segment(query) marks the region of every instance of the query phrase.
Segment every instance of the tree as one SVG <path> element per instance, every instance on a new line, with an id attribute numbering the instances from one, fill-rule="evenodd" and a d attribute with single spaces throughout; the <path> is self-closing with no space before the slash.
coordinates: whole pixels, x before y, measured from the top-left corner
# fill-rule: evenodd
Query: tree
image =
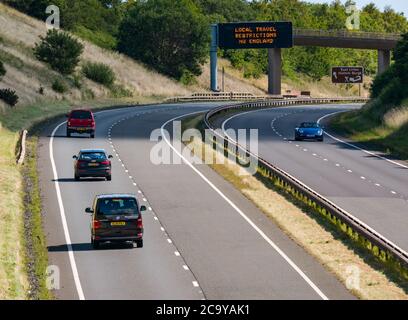
<path id="1" fill-rule="evenodd" d="M 48 31 L 46 37 L 41 37 L 41 42 L 35 45 L 34 52 L 35 56 L 41 61 L 48 63 L 52 69 L 64 74 L 72 74 L 80 61 L 80 57 L 83 51 L 83 45 L 69 34 L 65 32 L 61 32 L 54 29 Z"/>
<path id="2" fill-rule="evenodd" d="M 118 40 L 118 50 L 143 62 L 161 72 L 178 79 L 187 73 L 197 75 L 201 74 L 201 66 L 208 54 L 209 32 L 209 26 L 205 18 L 191 0 L 151 0 L 144 2 L 140 1 L 133 5 L 119 28 Z"/>

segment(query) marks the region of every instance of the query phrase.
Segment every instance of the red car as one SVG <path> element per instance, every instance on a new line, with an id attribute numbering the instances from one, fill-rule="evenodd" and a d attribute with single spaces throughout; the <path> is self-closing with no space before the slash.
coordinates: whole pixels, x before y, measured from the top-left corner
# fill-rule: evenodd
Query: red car
<path id="1" fill-rule="evenodd" d="M 85 134 L 89 134 L 91 138 L 95 138 L 95 134 L 96 126 L 94 117 L 93 113 L 89 110 L 72 110 L 67 116 L 68 119 L 67 124 L 67 137 L 71 137 L 71 133 Z"/>

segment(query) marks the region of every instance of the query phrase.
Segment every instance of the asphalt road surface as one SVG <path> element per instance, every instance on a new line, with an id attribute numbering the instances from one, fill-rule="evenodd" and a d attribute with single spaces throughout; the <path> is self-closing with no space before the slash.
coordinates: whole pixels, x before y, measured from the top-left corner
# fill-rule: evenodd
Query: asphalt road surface
<path id="1" fill-rule="evenodd" d="M 215 104 L 191 104 L 187 105 L 162 105 L 131 108 L 101 112 L 96 115 L 97 126 L 96 139 L 81 137 L 66 138 L 63 120 L 45 129 L 39 145 L 39 171 L 50 264 L 58 267 L 60 274 L 60 286 L 54 292 L 58 299 L 281 299 L 355 299 L 342 284 L 301 248 L 292 241 L 231 185 L 205 165 L 192 166 L 186 163 L 165 165 L 154 165 L 149 157 L 152 149 L 158 143 L 150 140 L 151 132 L 156 129 L 167 129 L 171 132 L 171 120 L 195 112 L 200 112 L 213 108 Z M 132 193 L 137 195 L 141 204 L 145 204 L 149 209 L 144 215 L 145 235 L 145 246 L 141 250 L 124 245 L 104 245 L 101 250 L 93 250 L 90 244 L 90 216 L 84 213 L 85 208 L 91 206 L 95 195 L 107 193 Z M 73 157 L 81 148 L 104 148 L 113 155 L 113 182 L 94 180 L 73 181 Z"/>
<path id="2" fill-rule="evenodd" d="M 324 125 L 331 114 L 360 107 L 356 105 L 329 105 L 325 106 L 303 106 L 272 109 L 245 113 L 234 116 L 223 123 L 224 129 L 235 128 L 259 128 L 259 155 L 287 172 L 353 215 L 404 250 L 408 252 L 408 239 L 407 235 L 408 221 L 408 167 L 406 163 L 398 162 L 367 150 L 361 149 L 350 141 L 345 141 L 329 133 L 325 135 L 325 142 L 304 141 L 298 142 L 294 141 L 294 128 L 304 121 L 321 121 Z"/>

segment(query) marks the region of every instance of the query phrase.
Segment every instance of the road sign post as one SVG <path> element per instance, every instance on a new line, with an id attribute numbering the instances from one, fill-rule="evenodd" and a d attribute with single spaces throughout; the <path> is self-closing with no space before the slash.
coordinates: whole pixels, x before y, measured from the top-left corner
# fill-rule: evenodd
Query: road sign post
<path id="1" fill-rule="evenodd" d="M 218 43 L 218 25 L 215 24 L 211 26 L 211 37 L 210 58 L 210 69 L 211 87 L 211 91 L 218 91 L 217 74 L 218 63 L 217 59 Z"/>
<path id="2" fill-rule="evenodd" d="M 293 46 L 293 27 L 291 22 L 241 22 L 239 23 L 228 23 L 218 24 L 217 29 L 213 26 L 211 53 L 211 89 L 214 91 L 216 80 L 216 70 L 213 65 L 216 58 L 213 55 L 215 39 L 218 39 L 218 47 L 225 49 L 260 49 L 265 48 L 269 49 L 268 58 L 269 56 L 269 73 L 268 78 L 269 82 L 268 89 L 269 94 L 281 95 L 281 81 L 282 67 L 281 48 L 289 48 Z M 217 36 L 213 31 L 217 30 Z"/>

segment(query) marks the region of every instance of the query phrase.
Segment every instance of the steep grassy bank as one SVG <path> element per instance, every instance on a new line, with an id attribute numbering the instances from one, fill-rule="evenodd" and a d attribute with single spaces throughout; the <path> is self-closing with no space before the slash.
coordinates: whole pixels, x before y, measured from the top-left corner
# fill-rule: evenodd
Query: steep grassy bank
<path id="1" fill-rule="evenodd" d="M 408 100 L 404 101 L 401 106 L 396 106 L 383 115 L 383 121 L 380 122 L 376 119 L 372 117 L 372 109 L 377 105 L 383 103 L 377 99 L 368 103 L 362 111 L 342 114 L 335 117 L 331 123 L 331 128 L 354 141 L 362 143 L 368 147 L 396 157 L 403 160 L 408 160 Z"/>

